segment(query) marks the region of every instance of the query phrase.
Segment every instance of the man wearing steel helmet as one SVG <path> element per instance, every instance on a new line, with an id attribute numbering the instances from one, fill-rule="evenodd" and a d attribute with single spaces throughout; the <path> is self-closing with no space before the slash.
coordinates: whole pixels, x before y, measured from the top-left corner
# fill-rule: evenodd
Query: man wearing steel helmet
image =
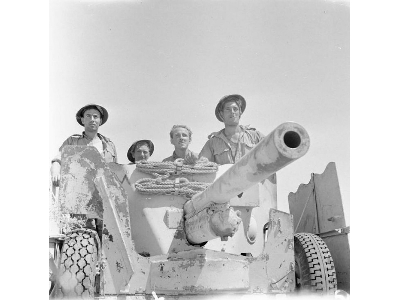
<path id="1" fill-rule="evenodd" d="M 133 143 L 128 150 L 127 154 L 128 160 L 132 162 L 134 164 L 137 162 L 142 160 L 147 161 L 154 151 L 154 145 L 152 141 L 150 140 L 138 140 Z"/>
<path id="2" fill-rule="evenodd" d="M 253 148 L 258 143 L 264 138 L 263 134 L 255 129 L 245 126 L 239 124 L 240 118 L 246 107 L 246 100 L 240 95 L 234 94 L 223 97 L 216 106 L 215 113 L 216 116 L 219 121 L 224 122 L 225 128 L 210 135 L 208 140 L 198 156 L 207 158 L 210 162 L 215 162 L 221 165 L 224 164 L 232 164 L 236 162 Z"/>
<path id="3" fill-rule="evenodd" d="M 69 145 L 75 145 L 94 146 L 104 158 L 106 162 L 117 162 L 117 154 L 115 146 L 110 139 L 98 133 L 98 128 L 108 120 L 108 111 L 103 107 L 96 104 L 88 104 L 80 109 L 76 114 L 76 119 L 79 124 L 85 128 L 82 134 L 76 134 L 71 136 L 65 140 L 59 149 L 59 152 L 52 161 L 51 172 L 51 178 L 53 185 L 58 186 L 60 178 L 61 156 L 61 151 L 64 146 Z"/>

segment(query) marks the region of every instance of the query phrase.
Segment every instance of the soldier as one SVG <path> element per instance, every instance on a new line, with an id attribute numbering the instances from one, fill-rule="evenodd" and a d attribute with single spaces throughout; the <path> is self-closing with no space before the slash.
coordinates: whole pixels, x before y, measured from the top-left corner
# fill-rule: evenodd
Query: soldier
<path id="1" fill-rule="evenodd" d="M 128 159 L 134 164 L 138 161 L 143 160 L 147 161 L 154 151 L 154 145 L 151 140 L 138 140 L 133 143 L 128 150 L 127 155 Z"/>
<path id="2" fill-rule="evenodd" d="M 162 160 L 166 162 L 170 161 L 174 162 L 176 159 L 180 158 L 184 159 L 184 162 L 188 164 L 195 164 L 198 159 L 198 154 L 191 151 L 188 147 L 192 140 L 192 132 L 188 126 L 184 125 L 174 125 L 170 132 L 170 141 L 172 145 L 174 145 L 175 149 L 172 155 Z"/>
<path id="3" fill-rule="evenodd" d="M 198 156 L 207 158 L 210 162 L 215 162 L 221 165 L 224 164 L 232 164 L 236 162 L 253 148 L 258 143 L 264 138 L 263 134 L 255 129 L 248 126 L 239 125 L 240 118 L 246 107 L 246 100 L 240 95 L 234 94 L 223 97 L 218 103 L 215 109 L 215 115 L 219 121 L 224 122 L 225 128 L 217 132 L 212 133 Z"/>
<path id="4" fill-rule="evenodd" d="M 51 162 L 51 177 L 53 185 L 58 186 L 60 181 L 61 151 L 65 145 L 84 145 L 96 147 L 100 153 L 104 158 L 106 162 L 117 162 L 117 154 L 115 146 L 110 139 L 98 133 L 99 126 L 105 124 L 108 118 L 108 111 L 103 107 L 96 104 L 89 104 L 79 109 L 76 115 L 76 121 L 85 128 L 82 134 L 76 134 L 71 136 L 63 142 L 56 157 Z"/>

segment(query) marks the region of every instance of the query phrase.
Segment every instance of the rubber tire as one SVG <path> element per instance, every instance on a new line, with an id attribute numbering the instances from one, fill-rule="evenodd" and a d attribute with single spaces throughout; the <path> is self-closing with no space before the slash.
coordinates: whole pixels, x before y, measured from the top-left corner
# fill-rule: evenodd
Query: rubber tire
<path id="1" fill-rule="evenodd" d="M 56 294 L 56 298 L 71 299 L 94 299 L 95 295 L 95 286 L 96 264 L 98 260 L 98 255 L 99 241 L 97 233 L 93 230 L 87 229 L 77 229 L 68 234 L 62 247 L 58 277 L 58 281 Z"/>
<path id="2" fill-rule="evenodd" d="M 304 292 L 326 294 L 334 294 L 337 288 L 337 284 L 336 273 L 333 260 L 330 252 L 326 244 L 319 236 L 309 233 L 298 233 L 294 235 L 295 255 L 295 263 L 296 291 L 300 293 Z"/>

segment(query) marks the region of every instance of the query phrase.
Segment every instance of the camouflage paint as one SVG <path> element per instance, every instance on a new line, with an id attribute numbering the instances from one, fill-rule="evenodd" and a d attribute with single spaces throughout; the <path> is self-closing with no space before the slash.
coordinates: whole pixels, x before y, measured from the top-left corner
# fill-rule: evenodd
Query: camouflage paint
<path id="1" fill-rule="evenodd" d="M 151 299 L 152 291 L 169 299 L 189 299 L 193 296 L 212 295 L 218 296 L 222 293 L 256 294 L 275 293 L 284 293 L 293 289 L 294 283 L 290 281 L 292 272 L 290 262 L 294 259 L 293 250 L 290 246 L 293 236 L 292 223 L 289 215 L 272 209 L 269 218 L 265 217 L 261 221 L 255 212 L 265 201 L 260 199 L 270 192 L 261 192 L 260 188 L 263 184 L 256 184 L 253 192 L 235 196 L 236 206 L 245 216 L 246 227 L 259 231 L 264 223 L 270 219 L 271 226 L 266 235 L 262 232 L 257 232 L 257 241 L 261 242 L 261 254 L 255 257 L 226 253 L 223 248 L 219 251 L 189 245 L 184 231 L 182 213 L 183 203 L 181 197 L 171 196 L 154 196 L 154 206 L 158 201 L 165 202 L 166 208 L 160 208 L 159 220 L 167 230 L 173 231 L 173 241 L 181 241 L 186 245 L 184 250 L 171 244 L 167 254 L 147 256 L 139 255 L 132 232 L 143 230 L 143 225 L 132 229 L 130 222 L 132 215 L 128 203 L 137 201 L 138 193 L 129 191 L 134 181 L 132 176 L 136 170 L 127 170 L 129 166 L 114 164 L 105 165 L 96 149 L 89 147 L 77 147 L 68 150 L 72 157 L 65 156 L 65 161 L 71 166 L 64 166 L 64 173 L 68 178 L 62 179 L 63 201 L 67 199 L 73 201 L 63 206 L 71 212 L 78 213 L 86 212 L 104 217 L 103 248 L 107 261 L 104 272 L 105 293 L 109 298 L 118 295 L 118 299 Z M 116 175 L 116 169 L 123 169 L 123 176 Z M 274 187 L 270 197 L 276 198 L 276 192 Z M 150 218 L 155 216 L 151 210 L 147 210 Z M 276 202 L 271 199 L 266 207 Z M 164 238 L 163 234 L 156 236 L 160 239 Z M 135 172 L 137 177 L 144 176 Z M 80 197 L 78 202 L 73 196 Z M 182 203 L 175 207 L 175 202 Z M 264 183 L 273 184 L 270 180 Z M 254 226 L 254 220 L 259 222 Z M 221 244 L 226 245 L 228 241 Z"/>
<path id="2" fill-rule="evenodd" d="M 186 235 L 194 242 L 199 243 L 208 241 L 209 238 L 213 238 L 214 232 L 207 232 L 211 228 L 206 224 L 207 220 L 203 217 L 198 220 L 195 216 L 199 214 L 204 215 L 204 210 L 214 203 L 226 203 L 233 197 L 241 193 L 261 181 L 266 179 L 290 163 L 306 154 L 309 148 L 310 142 L 309 136 L 303 127 L 296 123 L 288 122 L 280 125 L 260 142 L 256 146 L 209 186 L 206 190 L 193 196 L 184 206 Z M 192 225 L 196 222 L 196 226 Z"/>

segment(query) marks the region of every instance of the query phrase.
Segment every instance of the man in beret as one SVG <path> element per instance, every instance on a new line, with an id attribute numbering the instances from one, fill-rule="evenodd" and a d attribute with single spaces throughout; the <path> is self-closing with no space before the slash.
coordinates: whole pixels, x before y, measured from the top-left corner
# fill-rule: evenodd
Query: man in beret
<path id="1" fill-rule="evenodd" d="M 154 145 L 152 141 L 150 140 L 138 140 L 133 143 L 128 150 L 127 154 L 128 160 L 132 162 L 134 164 L 138 161 L 143 160 L 147 161 L 154 151 Z"/>
<path id="2" fill-rule="evenodd" d="M 94 146 L 104 158 L 106 162 L 117 162 L 117 154 L 115 146 L 110 139 L 98 133 L 99 127 L 104 124 L 105 124 L 108 118 L 108 111 L 103 107 L 96 104 L 89 104 L 79 109 L 76 115 L 76 121 L 85 128 L 82 134 L 76 134 L 71 136 L 63 142 L 56 157 L 51 162 L 51 178 L 53 185 L 58 186 L 60 179 L 61 157 L 61 151 L 64 146 L 69 145 L 81 145 Z"/>
<path id="3" fill-rule="evenodd" d="M 209 139 L 203 147 L 199 155 L 201 157 L 206 157 L 210 162 L 215 162 L 220 165 L 227 164 L 232 164 L 236 162 L 253 148 L 258 143 L 264 138 L 263 134 L 254 128 L 248 126 L 244 126 L 239 124 L 241 116 L 246 107 L 246 100 L 240 95 L 234 94 L 223 97 L 218 103 L 215 109 L 215 114 L 218 120 L 224 123 L 225 128 L 209 135 Z"/>
<path id="4" fill-rule="evenodd" d="M 170 132 L 170 142 L 175 148 L 171 156 L 167 157 L 168 158 L 163 159 L 163 162 L 174 161 L 179 158 L 182 158 L 186 164 L 195 164 L 198 159 L 198 154 L 191 151 L 188 147 L 192 140 L 192 132 L 188 126 L 184 125 L 174 125 Z"/>

